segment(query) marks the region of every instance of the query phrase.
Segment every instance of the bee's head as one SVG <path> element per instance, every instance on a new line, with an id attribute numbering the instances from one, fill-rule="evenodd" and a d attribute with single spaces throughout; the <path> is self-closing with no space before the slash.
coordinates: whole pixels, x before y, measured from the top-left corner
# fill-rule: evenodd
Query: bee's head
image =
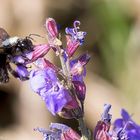
<path id="1" fill-rule="evenodd" d="M 33 44 L 30 38 L 26 37 L 25 38 L 21 39 L 23 38 L 18 39 L 16 47 L 16 52 L 19 53 L 24 53 L 29 52 L 33 50 Z"/>

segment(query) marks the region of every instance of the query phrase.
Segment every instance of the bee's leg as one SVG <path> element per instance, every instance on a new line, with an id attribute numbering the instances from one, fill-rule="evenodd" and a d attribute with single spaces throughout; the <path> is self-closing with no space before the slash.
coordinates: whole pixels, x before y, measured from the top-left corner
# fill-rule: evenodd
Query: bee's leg
<path id="1" fill-rule="evenodd" d="M 9 78 L 8 73 L 6 68 L 1 68 L 1 65 L 0 68 L 0 83 L 5 83 L 9 82 Z"/>
<path id="2" fill-rule="evenodd" d="M 22 75 L 17 71 L 13 69 L 12 68 L 9 63 L 8 65 L 7 63 L 7 67 L 10 73 L 16 78 L 18 78 L 22 81 L 28 80 L 29 78 L 29 76 L 28 75 L 24 76 Z"/>
<path id="3" fill-rule="evenodd" d="M 6 83 L 10 80 L 9 79 L 6 63 L 6 55 L 4 54 L 0 54 L 0 83 Z"/>

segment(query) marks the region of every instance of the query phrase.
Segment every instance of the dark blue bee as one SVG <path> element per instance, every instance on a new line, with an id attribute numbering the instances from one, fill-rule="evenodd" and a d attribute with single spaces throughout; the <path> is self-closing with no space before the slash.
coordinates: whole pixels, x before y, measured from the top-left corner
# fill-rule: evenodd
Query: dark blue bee
<path id="1" fill-rule="evenodd" d="M 20 38 L 15 36 L 16 37 L 10 37 L 8 33 L 2 28 L 0 28 L 0 83 L 7 83 L 9 81 L 8 70 L 14 77 L 19 78 L 22 80 L 25 80 L 29 78 L 27 77 L 22 77 L 11 67 L 10 62 L 14 63 L 16 65 L 24 65 L 17 62 L 13 62 L 12 59 L 13 58 L 17 56 L 23 56 L 24 58 L 24 54 L 32 51 L 33 49 L 33 44 L 30 37 L 29 36 L 24 38 Z"/>

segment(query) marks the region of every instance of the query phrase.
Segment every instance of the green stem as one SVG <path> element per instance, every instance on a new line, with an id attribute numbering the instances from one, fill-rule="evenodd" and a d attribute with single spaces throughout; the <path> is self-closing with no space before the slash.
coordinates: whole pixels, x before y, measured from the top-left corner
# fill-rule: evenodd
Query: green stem
<path id="1" fill-rule="evenodd" d="M 59 56 L 62 68 L 64 74 L 66 77 L 67 73 L 68 73 L 66 64 L 64 60 L 63 54 L 64 53 L 60 52 Z"/>
<path id="2" fill-rule="evenodd" d="M 71 81 L 70 64 L 69 58 L 68 57 L 66 62 L 65 62 L 63 54 L 62 49 L 60 46 L 58 50 L 59 50 L 59 56 L 62 68 L 64 74 L 67 78 L 68 82 L 67 80 L 68 84 L 67 82 L 69 88 L 71 89 L 72 84 Z M 90 137 L 89 132 L 87 128 L 83 119 L 84 118 L 79 118 L 78 120 L 79 124 L 79 128 L 81 132 L 82 135 L 81 140 L 90 140 Z M 75 96 L 74 94 L 73 96 Z"/>
<path id="3" fill-rule="evenodd" d="M 83 119 L 84 118 L 79 118 L 78 121 L 79 125 L 79 129 L 80 129 L 82 135 L 81 140 L 90 140 L 90 137 L 89 132 L 87 128 Z"/>

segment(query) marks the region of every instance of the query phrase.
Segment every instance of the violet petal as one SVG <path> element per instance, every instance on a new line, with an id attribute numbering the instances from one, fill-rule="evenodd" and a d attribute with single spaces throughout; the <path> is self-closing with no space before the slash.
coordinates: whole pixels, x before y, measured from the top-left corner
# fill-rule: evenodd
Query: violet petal
<path id="1" fill-rule="evenodd" d="M 72 99 L 67 90 L 63 88 L 64 87 L 58 84 L 48 91 L 47 92 L 45 96 L 46 96 L 44 99 L 46 104 L 49 111 L 54 115 L 62 110 Z M 59 87 L 58 92 L 56 88 L 57 88 L 58 85 L 58 89 Z"/>
<path id="2" fill-rule="evenodd" d="M 21 65 L 17 65 L 16 70 L 17 74 L 18 72 L 19 77 L 28 77 L 29 75 L 29 73 L 26 67 Z"/>

